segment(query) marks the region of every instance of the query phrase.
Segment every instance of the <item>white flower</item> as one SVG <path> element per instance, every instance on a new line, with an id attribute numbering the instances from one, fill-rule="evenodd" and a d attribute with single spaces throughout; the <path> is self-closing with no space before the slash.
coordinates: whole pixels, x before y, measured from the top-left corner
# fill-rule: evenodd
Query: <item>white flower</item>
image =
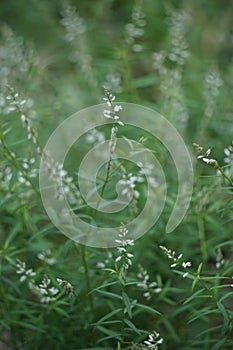
<path id="1" fill-rule="evenodd" d="M 123 109 L 121 105 L 117 104 L 114 105 L 113 103 L 115 100 L 115 96 L 114 96 L 105 88 L 104 87 L 105 93 L 105 97 L 102 99 L 106 102 L 108 109 L 105 109 L 103 113 L 105 117 L 109 119 L 113 119 L 113 121 L 122 126 L 124 126 L 124 124 L 120 119 L 119 115 L 117 113 L 121 111 Z"/>
<path id="2" fill-rule="evenodd" d="M 224 159 L 224 162 L 227 164 L 233 164 L 233 140 L 232 142 L 228 147 L 224 149 L 224 152 L 226 156 Z"/>
<path id="3" fill-rule="evenodd" d="M 93 130 L 90 130 L 86 136 L 86 138 L 85 138 L 87 143 L 101 143 L 101 142 L 105 141 L 105 137 L 104 133 L 101 132 L 95 129 L 91 129 Z"/>
<path id="4" fill-rule="evenodd" d="M 183 262 L 182 265 L 184 268 L 191 267 L 191 262 L 187 261 L 189 262 Z"/>
<path id="5" fill-rule="evenodd" d="M 26 269 L 26 263 L 24 262 L 18 261 L 18 263 L 16 265 L 17 268 L 16 273 L 21 275 L 19 280 L 21 281 L 19 282 L 23 282 L 28 279 L 29 279 L 34 276 L 36 275 L 34 271 L 30 268 L 31 269 Z"/>
<path id="6" fill-rule="evenodd" d="M 215 159 L 211 159 L 207 158 L 203 157 L 205 158 L 202 158 L 203 162 L 207 163 L 208 164 L 216 164 L 217 161 Z"/>
<path id="7" fill-rule="evenodd" d="M 49 288 L 49 292 L 53 295 L 55 295 L 60 291 L 58 289 L 53 286 L 54 287 Z"/>
<path id="8" fill-rule="evenodd" d="M 106 79 L 103 85 L 107 88 L 106 89 L 114 91 L 118 93 L 120 93 L 122 90 L 121 82 L 121 78 L 118 74 L 110 73 L 111 74 L 107 74 Z"/>
<path id="9" fill-rule="evenodd" d="M 155 350 L 159 348 L 156 346 L 163 343 L 163 338 L 158 339 L 159 337 L 159 332 L 158 334 L 155 330 L 154 332 L 150 334 L 147 341 L 144 341 L 144 344 L 149 348 L 155 349 Z"/>
<path id="10" fill-rule="evenodd" d="M 123 109 L 121 105 L 115 105 L 113 109 L 115 111 L 113 112 L 118 112 Z"/>
<path id="11" fill-rule="evenodd" d="M 134 240 L 128 239 L 126 238 L 128 234 L 128 231 L 124 224 L 123 223 L 120 227 L 120 231 L 119 238 L 121 239 L 116 239 L 115 242 L 122 245 L 119 247 L 117 247 L 117 249 L 120 254 L 115 260 L 116 262 L 123 261 L 123 270 L 125 274 L 127 270 L 132 263 L 131 258 L 133 258 L 134 255 L 131 253 L 127 252 L 127 246 L 133 246 L 134 244 Z"/>

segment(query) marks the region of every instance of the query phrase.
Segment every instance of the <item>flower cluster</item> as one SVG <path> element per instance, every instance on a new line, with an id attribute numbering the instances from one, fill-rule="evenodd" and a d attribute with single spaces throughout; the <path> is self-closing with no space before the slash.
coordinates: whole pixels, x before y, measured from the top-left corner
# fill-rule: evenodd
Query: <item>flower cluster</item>
<path id="1" fill-rule="evenodd" d="M 115 99 L 115 95 L 114 97 L 104 86 L 105 96 L 103 99 L 106 103 L 108 108 L 104 110 L 104 117 L 108 118 L 113 120 L 114 124 L 111 129 L 111 133 L 109 145 L 110 160 L 112 159 L 113 153 L 114 153 L 117 141 L 117 133 L 118 129 L 116 125 L 117 124 L 121 126 L 125 125 L 124 124 L 120 119 L 118 113 L 123 109 L 121 105 L 114 103 Z"/>
<path id="2" fill-rule="evenodd" d="M 144 180 L 142 176 L 136 176 L 131 173 L 127 174 L 126 171 L 123 173 L 123 177 L 119 182 L 119 184 L 124 186 L 123 190 L 121 192 L 122 195 L 127 197 L 129 200 L 132 199 L 138 199 L 140 195 L 139 191 L 136 190 L 136 184 L 144 182 Z"/>
<path id="3" fill-rule="evenodd" d="M 106 103 L 108 108 L 104 110 L 104 116 L 109 119 L 112 119 L 113 121 L 121 126 L 122 126 L 125 124 L 121 121 L 119 116 L 118 113 L 123 109 L 121 105 L 117 104 L 114 104 L 115 98 L 106 88 L 104 88 L 105 92 L 105 96 L 103 99 Z"/>
<path id="4" fill-rule="evenodd" d="M 138 174 L 139 175 L 134 175 L 131 173 L 127 173 L 127 171 L 123 165 L 121 165 L 120 168 L 122 172 L 122 178 L 119 180 L 118 185 L 122 187 L 121 191 L 121 195 L 126 197 L 129 202 L 130 200 L 130 211 L 132 215 L 135 215 L 138 211 L 138 200 L 140 196 L 140 192 L 136 189 L 137 184 L 142 183 L 144 183 L 144 174 L 140 173 L 140 170 Z"/>
<path id="5" fill-rule="evenodd" d="M 173 10 L 170 12 L 169 25 L 170 23 L 169 30 L 169 34 L 171 41 L 171 48 L 169 53 L 168 54 L 168 59 L 169 59 L 174 62 L 181 66 L 184 65 L 184 64 L 186 60 L 189 55 L 188 46 L 185 36 L 187 31 L 187 27 L 189 23 L 190 19 L 188 13 L 183 10 Z"/>
<path id="6" fill-rule="evenodd" d="M 225 173 L 230 179 L 233 175 L 233 140 L 232 143 L 224 149 L 224 153 L 225 157 L 224 158 L 224 162 L 227 166 L 224 170 Z"/>
<path id="7" fill-rule="evenodd" d="M 146 25 L 145 16 L 142 10 L 142 5 L 141 1 L 137 2 L 134 7 L 132 12 L 131 23 L 129 23 L 125 25 L 125 38 L 127 45 L 131 45 L 132 49 L 134 52 L 138 52 L 142 51 L 142 45 L 137 41 L 143 36 L 144 32 L 144 26 Z"/>
<path id="8" fill-rule="evenodd" d="M 28 282 L 28 287 L 33 294 L 36 295 L 40 302 L 40 303 L 47 304 L 53 302 L 57 300 L 57 296 L 60 290 L 51 284 L 51 280 L 46 274 L 40 283 L 38 284 L 33 278 L 36 274 L 31 268 L 29 269 L 26 268 L 26 263 L 18 260 L 16 267 L 17 268 L 16 273 L 20 275 L 19 282 Z M 57 278 L 57 282 L 59 286 L 63 287 L 66 293 L 70 298 L 73 297 L 74 292 L 74 288 L 68 281 Z M 51 253 L 48 249 L 45 253 L 38 254 L 38 259 L 45 261 L 50 265 L 54 264 L 54 261 L 46 257 Z"/>
<path id="9" fill-rule="evenodd" d="M 197 157 L 197 159 L 201 159 L 204 163 L 215 166 L 217 166 L 217 160 L 216 160 L 212 158 L 210 158 L 211 149 L 206 149 L 208 150 L 204 152 L 203 147 L 195 143 L 193 144 L 199 154 Z"/>
<path id="10" fill-rule="evenodd" d="M 89 85 L 93 88 L 93 87 L 97 87 L 97 82 L 92 66 L 92 58 L 88 51 L 88 46 L 86 42 L 85 34 L 87 26 L 86 25 L 84 19 L 80 17 L 76 10 L 76 8 L 71 5 L 68 0 L 63 0 L 63 10 L 62 15 L 63 17 L 61 21 L 62 26 L 64 27 L 66 32 L 65 36 L 65 40 L 70 43 L 72 50 L 71 54 L 68 56 L 71 62 L 77 65 L 85 75 Z"/>
<path id="11" fill-rule="evenodd" d="M 139 266 L 139 272 L 137 275 L 137 276 L 140 281 L 140 282 L 136 283 L 138 284 L 136 285 L 144 290 L 143 296 L 147 299 L 145 300 L 150 300 L 152 296 L 152 294 L 156 294 L 161 292 L 162 290 L 158 285 L 158 283 L 154 281 L 155 282 L 151 282 L 149 281 L 150 277 L 147 271 L 140 265 Z"/>
<path id="12" fill-rule="evenodd" d="M 74 288 L 71 284 L 71 283 L 65 280 L 63 280 L 59 278 L 57 278 L 57 281 L 59 285 L 63 287 L 65 291 L 69 298 L 72 298 L 74 294 Z"/>
<path id="13" fill-rule="evenodd" d="M 39 142 L 37 133 L 36 131 L 31 124 L 30 120 L 24 111 L 24 106 L 28 100 L 24 99 L 20 99 L 18 93 L 14 91 L 13 87 L 9 87 L 9 93 L 6 97 L 6 100 L 8 100 L 9 104 L 8 112 L 16 111 L 20 116 L 21 123 L 23 127 L 24 128 L 25 128 L 27 132 L 27 136 L 28 140 L 32 140 L 33 144 L 36 146 L 36 150 L 39 156 L 40 155 L 42 154 L 42 150 Z"/>
<path id="14" fill-rule="evenodd" d="M 106 75 L 105 82 L 104 81 L 103 86 L 105 86 L 107 90 L 111 90 L 117 92 L 115 93 L 119 93 L 122 92 L 121 79 L 120 75 L 116 73 L 110 73 Z"/>
<path id="15" fill-rule="evenodd" d="M 166 74 L 167 73 L 167 69 L 165 65 L 165 61 L 167 53 L 165 51 L 162 51 L 158 52 L 154 52 L 152 56 L 152 61 L 153 59 L 152 65 L 153 69 L 157 71 L 162 76 Z"/>
<path id="16" fill-rule="evenodd" d="M 228 165 L 233 165 L 233 140 L 231 144 L 232 145 L 230 145 L 224 149 L 225 159 L 224 157 L 224 162 Z"/>
<path id="17" fill-rule="evenodd" d="M 185 97 L 182 84 L 183 71 L 183 67 L 189 54 L 188 49 L 188 45 L 185 38 L 189 21 L 190 21 L 189 14 L 181 10 L 169 10 L 169 16 L 168 20 L 169 26 L 169 33 L 170 49 L 167 51 L 162 51 L 153 53 L 152 60 L 152 66 L 157 71 L 160 78 L 160 82 L 161 100 L 163 100 L 163 113 L 169 116 L 172 113 L 171 117 L 184 126 L 188 119 L 188 109 L 186 105 Z M 175 63 L 172 65 L 168 62 L 171 61 Z"/>
<path id="18" fill-rule="evenodd" d="M 85 139 L 87 143 L 91 144 L 104 142 L 105 140 L 105 135 L 104 133 L 99 131 L 95 129 L 93 129 L 89 131 L 86 136 Z"/>
<path id="19" fill-rule="evenodd" d="M 163 343 L 163 338 L 159 338 L 160 334 L 155 331 L 153 332 L 149 335 L 148 340 L 144 341 L 144 343 L 147 347 L 151 349 L 156 350 L 158 349 L 158 345 L 159 345 Z"/>
<path id="20" fill-rule="evenodd" d="M 3 90 L 7 84 L 14 82 L 19 80 L 25 84 L 25 78 L 27 77 L 27 73 L 32 66 L 38 65 L 38 59 L 32 49 L 26 46 L 23 39 L 21 37 L 17 37 L 10 27 L 6 24 L 1 26 L 1 36 L 3 41 L 0 47 L 0 60 L 1 64 L 0 71 L 0 85 Z M 4 100 L 2 95 L 1 100 L 0 106 L 4 111 Z"/>
<path id="21" fill-rule="evenodd" d="M 30 268 L 31 269 L 26 269 L 26 263 L 19 260 L 18 261 L 16 265 L 17 268 L 16 273 L 20 275 L 20 282 L 23 282 L 28 279 L 35 276 L 35 272 Z"/>
<path id="22" fill-rule="evenodd" d="M 119 255 L 116 259 L 115 261 L 118 262 L 122 261 L 123 272 L 126 273 L 130 265 L 132 265 L 132 263 L 131 259 L 133 258 L 133 254 L 128 252 L 127 249 L 128 246 L 133 246 L 135 241 L 127 238 L 128 232 L 128 231 L 124 224 L 123 223 L 120 227 L 120 230 L 119 239 L 115 240 L 116 243 L 120 244 L 120 245 L 117 249 L 119 253 Z"/>
<path id="23" fill-rule="evenodd" d="M 219 89 L 223 84 L 223 82 L 220 76 L 220 74 L 217 68 L 215 67 L 211 67 L 209 71 L 206 74 L 204 78 L 204 86 L 206 90 L 206 94 L 209 96 L 210 94 L 212 97 L 216 97 L 219 93 Z"/>
<path id="24" fill-rule="evenodd" d="M 105 260 L 103 261 L 99 261 L 96 266 L 98 266 L 96 267 L 102 269 L 106 268 L 106 267 L 109 263 L 112 258 L 113 257 L 112 252 L 108 251 L 107 254 L 107 256 Z"/>
<path id="25" fill-rule="evenodd" d="M 59 292 L 59 289 L 53 286 L 51 286 L 51 281 L 48 277 L 46 275 L 38 286 L 33 279 L 29 283 L 29 288 L 33 294 L 35 294 L 39 299 L 41 303 L 46 304 L 50 303 L 56 300 L 56 296 Z"/>
<path id="26" fill-rule="evenodd" d="M 161 246 L 160 247 L 164 252 L 168 258 L 169 259 L 173 262 L 172 263 L 170 266 L 172 268 L 174 268 L 178 266 L 182 266 L 184 270 L 188 268 L 191 267 L 191 263 L 189 260 L 188 262 L 182 261 L 183 254 L 182 253 L 177 256 L 176 257 L 176 252 L 166 248 L 167 247 Z M 183 274 L 183 278 L 187 277 L 188 276 L 188 272 L 187 271 Z"/>
<path id="27" fill-rule="evenodd" d="M 50 286 L 51 282 L 51 281 L 46 275 L 44 278 L 38 286 L 33 278 L 36 274 L 30 267 L 30 269 L 26 269 L 26 263 L 24 262 L 19 261 L 16 265 L 17 268 L 16 273 L 20 275 L 20 277 L 19 281 L 22 282 L 26 281 L 28 282 L 28 286 L 32 293 L 36 295 L 39 299 L 41 303 L 49 303 L 56 300 L 55 296 L 58 294 L 59 290 L 53 286 Z"/>
<path id="28" fill-rule="evenodd" d="M 19 171 L 18 176 L 18 181 L 26 186 L 31 186 L 31 184 L 28 180 L 28 178 L 36 178 L 38 174 L 38 169 L 34 168 L 32 168 L 32 166 L 35 162 L 35 158 L 31 158 L 27 159 L 25 157 L 22 161 L 22 167 L 26 173 L 27 175 L 27 177 L 25 177 L 25 173 L 21 171 Z"/>
<path id="29" fill-rule="evenodd" d="M 9 166 L 1 166 L 0 169 L 0 176 L 1 190 L 4 190 L 6 193 L 6 197 L 10 195 L 9 190 L 9 184 L 11 179 L 13 175 L 13 169 Z M 1 144 L 1 140 L 0 142 Z"/>
<path id="30" fill-rule="evenodd" d="M 111 134 L 109 144 L 109 149 L 110 159 L 112 159 L 113 154 L 115 150 L 117 142 L 117 132 L 118 130 L 116 126 L 113 126 L 111 129 Z"/>
<path id="31" fill-rule="evenodd" d="M 82 19 L 76 11 L 75 7 L 71 6 L 68 2 L 64 2 L 63 6 L 64 8 L 62 13 L 63 17 L 61 20 L 61 23 L 64 27 L 66 31 L 65 39 L 69 42 L 71 42 L 75 40 L 79 35 L 83 34 L 86 30 L 86 26 L 83 19 Z"/>
<path id="32" fill-rule="evenodd" d="M 209 71 L 207 71 L 206 75 L 205 75 L 203 84 L 204 86 L 203 93 L 204 91 L 205 105 L 205 113 L 208 118 L 212 117 L 214 113 L 216 106 L 216 97 L 218 96 L 220 87 L 224 84 L 220 76 L 219 72 L 216 67 L 211 67 Z"/>
<path id="33" fill-rule="evenodd" d="M 141 176 L 145 175 L 149 185 L 154 188 L 158 187 L 159 185 L 155 177 L 151 174 L 154 167 L 154 165 L 150 163 L 145 163 L 139 162 L 136 164 L 140 167 L 139 174 Z M 141 181 L 142 180 L 138 181 L 141 182 Z"/>
<path id="34" fill-rule="evenodd" d="M 46 169 L 49 177 L 53 182 L 54 186 L 55 184 L 56 197 L 59 201 L 60 200 L 64 199 L 64 196 L 66 196 L 69 202 L 69 203 L 74 204 L 80 203 L 81 198 L 80 193 L 76 187 L 71 176 L 69 176 L 68 171 L 64 169 L 63 164 L 54 161 L 51 157 L 47 156 L 47 169 Z"/>
<path id="35" fill-rule="evenodd" d="M 37 258 L 42 261 L 46 263 L 51 266 L 55 264 L 56 260 L 56 259 L 51 256 L 51 250 L 49 249 L 44 250 L 46 251 L 37 254 Z"/>
<path id="36" fill-rule="evenodd" d="M 220 175 L 232 185 L 233 185 L 233 181 L 231 177 L 231 172 L 227 168 L 225 172 L 222 167 L 221 167 L 216 159 L 210 158 L 210 156 L 211 150 L 209 149 L 205 152 L 203 151 L 203 147 L 195 143 L 193 144 L 199 154 L 196 158 L 200 159 L 207 164 L 211 166 L 214 166 L 217 170 L 217 175 Z"/>

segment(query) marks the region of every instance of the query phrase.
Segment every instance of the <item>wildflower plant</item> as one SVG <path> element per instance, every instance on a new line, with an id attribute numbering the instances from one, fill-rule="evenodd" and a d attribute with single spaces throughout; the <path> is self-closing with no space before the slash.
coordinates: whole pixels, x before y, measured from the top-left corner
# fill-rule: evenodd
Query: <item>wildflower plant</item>
<path id="1" fill-rule="evenodd" d="M 232 185 L 232 179 L 229 177 L 227 175 L 224 171 L 222 167 L 221 167 L 216 159 L 210 157 L 211 149 L 207 149 L 207 151 L 203 152 L 203 147 L 195 143 L 193 144 L 199 154 L 197 157 L 197 159 L 201 159 L 202 161 L 208 165 L 215 167 L 221 176 L 224 178 Z"/>
<path id="2" fill-rule="evenodd" d="M 217 1 L 203 4 L 194 0 L 177 2 L 174 7 L 161 0 L 155 1 L 136 0 L 132 3 L 98 0 L 94 2 L 57 1 L 38 3 L 34 1 L 28 6 L 22 2 L 11 2 L 11 17 L 8 2 L 1 2 L 0 25 L 0 311 L 0 349 L 83 349 L 103 350 L 176 349 L 231 350 L 233 346 L 233 318 L 232 297 L 233 285 L 232 198 L 233 154 L 232 133 L 232 27 L 230 19 L 231 8 L 229 2 L 219 5 Z M 53 148 L 54 154 L 46 152 L 50 137 L 69 120 L 68 115 L 76 116 L 76 110 L 85 110 L 85 119 L 78 117 L 66 133 L 59 138 Z M 171 233 L 166 233 L 172 210 L 176 208 L 177 198 L 183 200 L 175 213 L 175 219 L 186 207 L 187 213 Z M 154 219 L 163 203 L 164 208 L 158 220 L 143 233 L 143 224 L 150 222 L 149 214 L 141 214 L 149 198 L 148 206 Z M 190 149 L 195 140 L 196 157 L 188 157 L 194 171 L 188 173 L 183 150 Z M 120 211 L 103 212 L 105 208 L 112 208 L 111 203 L 123 205 Z M 53 192 L 55 208 L 43 202 L 43 192 L 47 200 Z M 188 182 L 193 184 L 193 194 L 187 207 Z M 86 158 L 91 171 L 82 174 L 81 166 Z M 57 155 L 73 142 L 61 161 Z M 83 177 L 87 196 L 80 186 L 80 173 Z M 99 197 L 93 206 L 92 197 L 94 189 Z M 85 129 L 84 133 L 75 141 L 73 135 Z M 93 119 L 90 128 L 88 124 L 89 112 Z M 151 110 L 154 118 L 146 119 Z M 88 158 L 93 149 L 95 157 Z M 173 126 L 177 133 L 169 133 Z M 97 165 L 97 158 L 105 161 Z M 41 174 L 45 181 L 41 186 Z"/>

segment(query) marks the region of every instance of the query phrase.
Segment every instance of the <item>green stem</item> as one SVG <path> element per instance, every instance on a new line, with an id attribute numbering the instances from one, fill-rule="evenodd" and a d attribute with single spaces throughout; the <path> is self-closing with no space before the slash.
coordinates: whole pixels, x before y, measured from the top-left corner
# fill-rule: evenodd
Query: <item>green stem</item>
<path id="1" fill-rule="evenodd" d="M 226 175 L 221 167 L 218 163 L 218 161 L 215 166 L 220 172 L 223 177 L 232 185 L 233 185 L 233 181 Z"/>
<path id="2" fill-rule="evenodd" d="M 125 321 L 125 315 L 124 311 L 125 307 L 124 300 L 124 295 L 125 287 L 121 282 L 121 294 L 122 298 L 121 307 L 121 341 L 123 345 L 124 341 L 124 337 L 125 325 L 124 319 Z"/>
<path id="3" fill-rule="evenodd" d="M 81 255 L 84 268 L 85 277 L 86 281 L 86 287 L 88 294 L 88 298 L 90 307 L 92 312 L 94 311 L 93 301 L 92 294 L 88 292 L 92 291 L 91 290 L 91 286 L 90 279 L 89 270 L 86 257 L 86 247 L 87 246 L 83 245 L 81 247 Z"/>
<path id="4" fill-rule="evenodd" d="M 207 260 L 207 250 L 206 241 L 205 232 L 204 219 L 202 214 L 200 213 L 198 213 L 197 221 L 198 225 L 198 229 L 199 235 L 200 245 L 201 251 L 203 262 L 206 262 Z"/>

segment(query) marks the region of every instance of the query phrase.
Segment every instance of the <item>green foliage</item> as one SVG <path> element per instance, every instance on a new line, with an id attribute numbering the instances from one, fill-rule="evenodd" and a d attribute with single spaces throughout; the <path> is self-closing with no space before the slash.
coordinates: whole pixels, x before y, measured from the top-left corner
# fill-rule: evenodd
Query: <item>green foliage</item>
<path id="1" fill-rule="evenodd" d="M 87 349 L 98 350 L 147 349 L 149 340 L 153 349 L 228 350 L 233 349 L 233 294 L 232 183 L 233 179 L 232 110 L 232 54 L 230 45 L 232 40 L 231 2 L 194 0 L 188 1 L 137 0 L 133 1 L 108 0 L 86 1 L 10 1 L 1 3 L 0 72 L 0 317 L 0 349 Z M 155 141 L 149 133 L 127 125 L 121 126 L 113 118 L 113 124 L 97 128 L 97 132 L 83 135 L 73 146 L 66 158 L 63 170 L 51 162 L 52 176 L 64 170 L 63 180 L 68 187 L 67 198 L 75 213 L 87 222 L 99 226 L 122 226 L 120 240 L 124 241 L 124 225 L 142 211 L 147 198 L 147 184 L 137 165 L 123 159 L 109 160 L 108 167 L 99 169 L 96 183 L 100 196 L 111 201 L 117 196 L 116 186 L 121 180 L 123 185 L 133 181 L 132 200 L 127 208 L 110 216 L 88 206 L 80 194 L 77 182 L 78 167 L 85 154 L 99 141 L 109 138 L 114 126 L 119 128 L 116 133 L 128 142 L 134 154 L 141 158 L 141 148 L 133 149 L 131 139 L 146 147 L 156 156 L 165 172 L 168 189 L 165 208 L 158 221 L 148 233 L 133 243 L 127 242 L 117 248 L 99 249 L 78 245 L 63 235 L 49 220 L 40 197 L 38 176 L 41 154 L 48 138 L 55 128 L 68 116 L 88 106 L 103 102 L 104 92 L 108 96 L 109 91 L 116 96 L 116 100 L 140 104 L 160 112 L 177 128 L 192 153 L 195 177 L 192 200 L 188 213 L 180 225 L 170 235 L 164 232 L 176 199 L 177 187 L 176 170 L 170 155 L 160 141 Z"/>

